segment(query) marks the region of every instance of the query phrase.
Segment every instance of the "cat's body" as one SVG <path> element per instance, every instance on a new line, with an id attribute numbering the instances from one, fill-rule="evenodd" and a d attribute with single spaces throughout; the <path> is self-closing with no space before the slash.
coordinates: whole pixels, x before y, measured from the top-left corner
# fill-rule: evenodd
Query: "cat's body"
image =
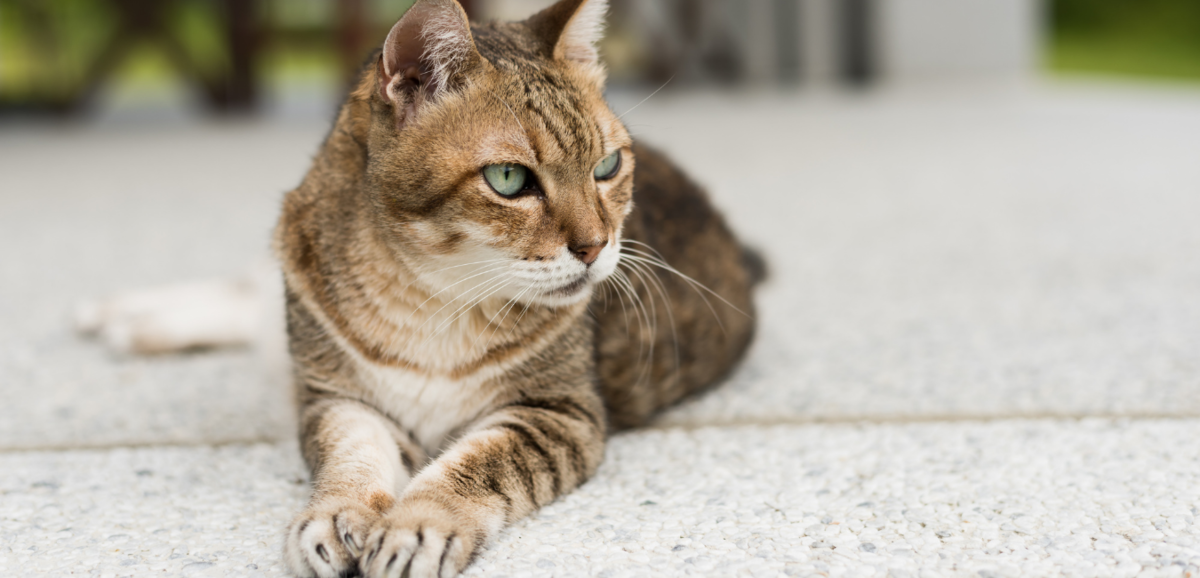
<path id="1" fill-rule="evenodd" d="M 722 377 L 741 356 L 753 333 L 751 290 L 756 275 L 743 250 L 698 188 L 655 151 L 636 146 L 602 98 L 603 75 L 592 46 L 605 8 L 602 0 L 564 0 L 524 23 L 467 27 L 461 8 L 450 0 L 421 0 L 395 26 L 380 55 L 369 63 L 303 183 L 286 197 L 275 240 L 285 275 L 289 338 L 299 402 L 303 454 L 313 471 L 313 500 L 289 528 L 284 557 L 298 575 L 454 576 L 499 529 L 584 482 L 598 467 L 609 428 L 638 425 L 662 407 Z M 675 271 L 656 268 L 655 259 L 671 264 Z M 522 179 L 515 193 L 505 188 L 515 178 Z"/>
<path id="2" fill-rule="evenodd" d="M 604 75 L 594 48 L 606 7 L 604 0 L 563 0 L 523 23 L 470 26 L 455 0 L 418 0 L 393 29 L 382 50 L 369 61 L 302 184 L 286 196 L 274 241 L 284 274 L 288 337 L 300 415 L 301 449 L 312 471 L 313 499 L 288 528 L 283 556 L 299 576 L 454 576 L 501 528 L 581 484 L 597 469 L 608 432 L 644 423 L 654 412 L 720 379 L 738 362 L 754 333 L 752 289 L 763 273 L 761 261 L 742 247 L 700 190 L 659 153 L 635 144 L 602 97 Z M 256 341 L 269 355 L 273 323 L 257 324 L 276 290 L 261 279 L 245 282 L 218 281 L 139 292 L 79 308 L 78 329 L 98 333 L 119 352 L 152 353 Z"/>

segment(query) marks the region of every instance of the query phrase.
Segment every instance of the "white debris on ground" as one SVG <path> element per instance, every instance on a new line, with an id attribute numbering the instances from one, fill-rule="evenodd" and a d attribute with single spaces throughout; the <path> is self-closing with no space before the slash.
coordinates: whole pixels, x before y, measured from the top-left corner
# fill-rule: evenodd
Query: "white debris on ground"
<path id="1" fill-rule="evenodd" d="M 82 340 L 75 333 L 72 317 L 77 304 L 132 290 L 224 276 L 238 277 L 267 257 L 270 233 L 284 191 L 298 183 L 329 125 L 324 121 L 293 126 L 287 123 L 205 124 L 130 126 L 5 127 L 0 130 L 0 245 L 8 248 L 0 272 L 0 406 L 0 448 L 58 448 L 155 444 L 188 444 L 279 439 L 292 435 L 291 392 L 266 381 L 254 355 L 241 349 L 180 356 L 116 357 L 96 342 Z M 71 159 L 69 170 L 62 167 L 63 158 Z"/>
<path id="2" fill-rule="evenodd" d="M 598 475 L 584 487 L 507 530 L 467 571 L 467 576 L 883 576 L 1200 576 L 1200 420 L 1109 420 L 1091 419 L 865 425 L 825 425 L 652 430 L 616 436 Z M 284 527 L 305 499 L 304 473 L 294 444 L 18 453 L 0 457 L 0 576 L 125 575 L 283 576 L 278 553 Z"/>

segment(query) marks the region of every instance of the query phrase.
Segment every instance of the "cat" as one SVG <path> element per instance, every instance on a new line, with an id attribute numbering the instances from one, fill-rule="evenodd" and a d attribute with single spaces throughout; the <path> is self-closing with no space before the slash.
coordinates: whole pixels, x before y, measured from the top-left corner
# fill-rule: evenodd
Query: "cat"
<path id="1" fill-rule="evenodd" d="M 286 195 L 274 242 L 284 273 L 289 345 L 298 395 L 302 452 L 312 472 L 313 498 L 287 529 L 284 560 L 297 576 L 454 576 L 506 525 L 578 486 L 597 470 L 609 431 L 642 424 L 657 410 L 722 378 L 742 356 L 754 332 L 752 293 L 762 263 L 737 241 L 698 187 L 656 151 L 636 144 L 603 98 L 605 75 L 596 49 L 607 8 L 605 0 L 562 0 L 522 22 L 472 25 L 456 0 L 418 0 L 398 21 L 367 65 L 301 185 Z"/>
<path id="2" fill-rule="evenodd" d="M 457 576 L 500 529 L 577 487 L 597 471 L 609 433 L 645 423 L 655 412 L 719 381 L 741 359 L 755 331 L 752 289 L 766 276 L 763 260 L 737 240 L 702 191 L 659 152 L 635 142 L 603 98 L 605 74 L 596 50 L 607 10 L 607 0 L 562 0 L 520 23 L 470 24 L 457 0 L 417 0 L 392 28 L 382 46 L 369 58 L 300 186 L 286 194 L 272 244 L 282 267 L 291 375 L 297 393 L 301 451 L 313 475 L 311 501 L 286 529 L 284 560 L 295 576 Z M 77 323 L 121 350 L 149 353 L 254 340 L 271 285 L 259 278 L 251 282 L 220 281 L 145 292 L 80 309 Z"/>

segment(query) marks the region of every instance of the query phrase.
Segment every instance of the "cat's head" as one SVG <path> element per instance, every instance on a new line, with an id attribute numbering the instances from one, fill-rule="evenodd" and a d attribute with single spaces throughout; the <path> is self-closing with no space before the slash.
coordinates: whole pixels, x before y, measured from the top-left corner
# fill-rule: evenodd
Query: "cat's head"
<path id="1" fill-rule="evenodd" d="M 614 272 L 619 258 L 621 225 L 631 209 L 634 163 L 631 137 L 603 98 L 604 73 L 595 46 L 603 27 L 607 0 L 563 0 L 523 22 L 469 26 L 464 12 L 455 0 L 418 0 L 392 29 L 376 61 L 372 62 L 353 98 L 370 107 L 365 184 L 379 230 L 398 258 L 432 288 L 463 295 L 465 301 L 488 296 L 560 307 L 587 299 L 592 288 Z"/>

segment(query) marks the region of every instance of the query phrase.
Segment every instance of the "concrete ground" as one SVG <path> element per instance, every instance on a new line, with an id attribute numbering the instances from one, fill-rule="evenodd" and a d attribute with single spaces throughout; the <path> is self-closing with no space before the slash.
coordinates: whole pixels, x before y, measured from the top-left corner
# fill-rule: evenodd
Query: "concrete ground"
<path id="1" fill-rule="evenodd" d="M 1096 86 L 1036 86 L 1012 89 L 946 88 L 859 94 L 660 94 L 624 117 L 638 137 L 664 148 L 709 188 L 737 231 L 768 254 L 773 276 L 761 292 L 761 332 L 747 362 L 724 386 L 663 415 L 653 427 L 615 437 L 600 473 L 583 488 L 506 531 L 467 572 L 476 576 L 836 575 L 841 576 L 1200 575 L 1200 231 L 1200 93 Z M 70 307 L 80 299 L 143 286 L 239 273 L 267 258 L 267 237 L 281 193 L 297 182 L 328 125 L 322 120 L 275 120 L 223 125 L 174 122 L 166 126 L 108 122 L 88 127 L 0 126 L 0 290 L 0 576 L 143 575 L 280 576 L 281 530 L 307 497 L 307 477 L 295 447 L 287 389 L 265 378 L 254 351 L 231 351 L 148 358 L 117 358 L 70 332 Z M 616 93 L 613 108 L 627 110 L 642 98 Z"/>

